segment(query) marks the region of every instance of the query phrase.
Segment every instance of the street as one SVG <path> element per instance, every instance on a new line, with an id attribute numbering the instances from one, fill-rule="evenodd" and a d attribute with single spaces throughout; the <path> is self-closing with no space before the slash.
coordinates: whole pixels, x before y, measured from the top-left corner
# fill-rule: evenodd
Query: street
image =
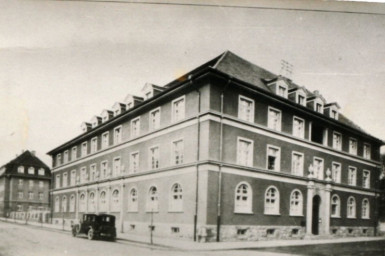
<path id="1" fill-rule="evenodd" d="M 60 256 L 64 255 L 68 256 L 85 256 L 90 255 L 94 256 L 117 255 L 133 255 L 137 256 L 146 255 L 155 255 L 159 256 L 166 255 L 202 255 L 200 256 L 211 255 L 215 256 L 237 255 L 242 254 L 243 256 L 252 255 L 285 255 L 283 254 L 264 252 L 236 250 L 238 251 L 221 251 L 199 252 L 190 252 L 158 247 L 151 247 L 145 244 L 135 243 L 119 240 L 116 242 L 112 242 L 100 240 L 89 240 L 85 237 L 72 237 L 69 232 L 65 232 L 53 230 L 47 230 L 36 227 L 11 223 L 0 222 L 0 256 Z"/>

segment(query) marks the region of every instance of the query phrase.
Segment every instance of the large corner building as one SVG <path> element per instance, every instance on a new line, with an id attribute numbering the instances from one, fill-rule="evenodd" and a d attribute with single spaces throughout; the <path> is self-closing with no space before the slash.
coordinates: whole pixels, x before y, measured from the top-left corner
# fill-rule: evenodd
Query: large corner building
<path id="1" fill-rule="evenodd" d="M 380 174 L 380 148 L 384 142 L 368 134 L 339 112 L 339 104 L 326 101 L 318 91 L 312 92 L 288 79 L 265 70 L 229 52 L 225 53 L 164 86 L 145 84 L 142 97 L 130 95 L 82 125 L 83 133 L 49 152 L 53 159 L 53 219 L 55 223 L 69 224 L 83 213 L 110 213 L 117 217 L 117 225 L 120 232 L 181 237 L 199 240 L 250 240 L 300 238 L 307 236 L 365 236 L 374 235 L 377 222 L 376 188 Z"/>

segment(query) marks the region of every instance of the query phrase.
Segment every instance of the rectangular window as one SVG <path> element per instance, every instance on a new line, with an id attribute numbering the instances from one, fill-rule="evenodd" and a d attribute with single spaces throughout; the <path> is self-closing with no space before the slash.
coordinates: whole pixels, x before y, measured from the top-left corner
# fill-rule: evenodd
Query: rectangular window
<path id="1" fill-rule="evenodd" d="M 280 149 L 277 147 L 267 145 L 267 169 L 270 170 L 276 171 L 280 171 Z"/>
<path id="2" fill-rule="evenodd" d="M 337 121 L 338 115 L 337 111 L 333 110 L 331 110 L 331 118 L 336 119 Z"/>
<path id="3" fill-rule="evenodd" d="M 108 162 L 106 161 L 102 162 L 101 161 L 100 172 L 100 178 L 106 178 L 108 175 Z"/>
<path id="4" fill-rule="evenodd" d="M 239 103 L 238 110 L 238 118 L 250 122 L 254 122 L 254 100 L 247 98 L 243 96 L 239 96 L 239 100 L 238 105 Z"/>
<path id="5" fill-rule="evenodd" d="M 297 103 L 301 105 L 305 106 L 305 97 L 302 95 L 298 94 L 297 99 Z"/>
<path id="6" fill-rule="evenodd" d="M 182 164 L 184 160 L 184 144 L 183 140 L 177 140 L 179 141 L 174 141 L 172 144 L 172 163 L 175 164 Z"/>
<path id="7" fill-rule="evenodd" d="M 23 180 L 21 179 L 18 180 L 18 185 L 21 186 L 23 186 Z"/>
<path id="8" fill-rule="evenodd" d="M 279 96 L 287 98 L 287 88 L 283 86 L 278 85 L 278 93 L 277 93 Z"/>
<path id="9" fill-rule="evenodd" d="M 365 143 L 364 145 L 363 152 L 363 157 L 367 159 L 371 159 L 371 147 L 370 145 Z"/>
<path id="10" fill-rule="evenodd" d="M 268 126 L 269 128 L 277 131 L 281 131 L 281 111 L 273 108 L 269 107 L 268 114 Z"/>
<path id="11" fill-rule="evenodd" d="M 33 180 L 29 180 L 29 186 L 31 189 L 34 185 L 34 181 Z"/>
<path id="12" fill-rule="evenodd" d="M 149 115 L 149 126 L 150 130 L 155 130 L 159 128 L 160 126 L 160 108 L 158 108 L 156 109 L 151 111 Z"/>
<path id="13" fill-rule="evenodd" d="M 33 192 L 29 191 L 31 192 L 28 192 L 28 199 L 33 199 Z"/>
<path id="14" fill-rule="evenodd" d="M 102 134 L 102 144 L 101 142 L 102 146 L 102 149 L 104 149 L 108 147 L 109 145 L 109 132 L 106 132 Z"/>
<path id="15" fill-rule="evenodd" d="M 314 157 L 316 158 L 313 159 L 313 163 L 314 177 L 318 179 L 323 180 L 324 174 L 324 163 L 323 159 Z"/>
<path id="16" fill-rule="evenodd" d="M 67 163 L 69 160 L 69 153 L 67 149 L 65 152 L 64 150 L 64 154 L 63 163 Z"/>
<path id="17" fill-rule="evenodd" d="M 250 167 L 253 166 L 253 142 L 254 141 L 243 138 L 238 138 L 237 145 L 237 162 L 239 165 L 250 166 Z"/>
<path id="18" fill-rule="evenodd" d="M 155 169 L 159 168 L 159 147 L 157 146 L 150 148 L 150 157 L 149 162 L 150 160 L 150 165 L 151 169 Z"/>
<path id="19" fill-rule="evenodd" d="M 138 172 L 139 164 L 139 152 L 133 152 L 132 154 L 131 152 L 130 159 L 130 172 L 133 173 L 134 173 Z"/>
<path id="20" fill-rule="evenodd" d="M 60 188 L 60 174 L 58 174 L 57 173 L 55 182 L 56 188 Z"/>
<path id="21" fill-rule="evenodd" d="M 121 165 L 121 159 L 119 158 L 115 158 L 113 161 L 113 176 L 115 177 L 119 175 L 120 175 Z"/>
<path id="22" fill-rule="evenodd" d="M 86 167 L 82 167 L 80 171 L 80 183 L 85 183 L 87 180 L 87 176 Z"/>
<path id="23" fill-rule="evenodd" d="M 176 122 L 181 120 L 185 118 L 185 96 L 183 96 L 179 98 L 172 101 L 172 122 Z"/>
<path id="24" fill-rule="evenodd" d="M 351 167 L 350 165 L 348 172 L 348 185 L 356 186 L 357 176 L 357 169 L 355 167 Z"/>
<path id="25" fill-rule="evenodd" d="M 23 166 L 19 166 L 17 170 L 18 173 L 24 173 L 24 167 Z"/>
<path id="26" fill-rule="evenodd" d="M 316 103 L 315 107 L 315 111 L 321 113 L 323 113 L 323 108 L 322 104 L 318 103 Z"/>
<path id="27" fill-rule="evenodd" d="M 293 136 L 299 137 L 300 138 L 304 138 L 305 130 L 305 123 L 303 119 L 296 117 L 294 117 L 293 120 Z"/>
<path id="28" fill-rule="evenodd" d="M 73 161 L 77 159 L 77 147 L 76 146 L 72 148 L 71 159 Z"/>
<path id="29" fill-rule="evenodd" d="M 339 163 L 333 162 L 332 165 L 332 180 L 336 183 L 341 183 L 341 164 Z"/>
<path id="30" fill-rule="evenodd" d="M 76 185 L 76 170 L 72 170 L 70 176 L 71 174 L 70 179 L 70 185 L 72 186 Z"/>
<path id="31" fill-rule="evenodd" d="M 19 199 L 23 199 L 23 192 L 21 191 L 18 192 L 18 197 Z"/>
<path id="32" fill-rule="evenodd" d="M 136 118 L 131 121 L 131 137 L 136 137 L 140 135 L 140 117 Z"/>
<path id="33" fill-rule="evenodd" d="M 304 155 L 301 153 L 297 152 L 293 152 L 292 155 L 292 174 L 300 176 L 303 176 L 304 164 Z"/>
<path id="34" fill-rule="evenodd" d="M 45 170 L 43 168 L 39 168 L 41 169 L 38 169 L 38 175 L 40 176 L 44 176 L 45 174 Z"/>
<path id="35" fill-rule="evenodd" d="M 82 154 L 82 157 L 85 157 L 87 154 L 87 142 L 83 142 L 85 143 L 82 143 L 82 152 L 81 150 Z"/>
<path id="36" fill-rule="evenodd" d="M 43 192 L 39 192 L 38 197 L 39 195 L 39 200 L 43 200 L 44 199 L 44 195 Z"/>
<path id="37" fill-rule="evenodd" d="M 92 164 L 91 166 L 90 164 L 90 181 L 95 181 L 96 179 L 96 164 Z"/>
<path id="38" fill-rule="evenodd" d="M 365 188 L 370 188 L 370 171 L 366 170 L 364 170 L 363 173 L 362 186 Z"/>
<path id="39" fill-rule="evenodd" d="M 122 128 L 120 125 L 118 128 L 117 126 L 114 130 L 114 145 L 116 145 L 120 143 L 122 138 Z"/>
<path id="40" fill-rule="evenodd" d="M 57 161 L 56 166 L 58 166 L 62 163 L 61 154 L 58 154 L 57 157 Z"/>
<path id="41" fill-rule="evenodd" d="M 35 171 L 34 167 L 29 167 L 28 170 L 28 174 L 34 175 L 34 171 Z"/>
<path id="42" fill-rule="evenodd" d="M 44 188 L 44 182 L 43 181 L 39 181 L 39 188 Z"/>
<path id="43" fill-rule="evenodd" d="M 339 150 L 343 149 L 342 148 L 342 135 L 340 133 L 334 132 L 333 133 L 333 148 Z"/>
<path id="44" fill-rule="evenodd" d="M 349 141 L 349 153 L 355 155 L 357 155 L 357 140 L 352 138 L 350 138 Z"/>
<path id="45" fill-rule="evenodd" d="M 66 171 L 64 174 L 63 172 L 63 187 L 67 187 L 68 179 Z"/>
<path id="46" fill-rule="evenodd" d="M 93 137 L 95 138 L 92 138 L 91 143 L 91 153 L 93 153 L 97 152 L 97 137 Z"/>

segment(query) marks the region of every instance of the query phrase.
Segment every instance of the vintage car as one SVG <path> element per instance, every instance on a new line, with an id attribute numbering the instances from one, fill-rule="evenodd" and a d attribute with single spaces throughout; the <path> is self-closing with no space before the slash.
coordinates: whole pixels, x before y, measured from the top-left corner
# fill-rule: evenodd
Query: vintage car
<path id="1" fill-rule="evenodd" d="M 91 240 L 104 237 L 114 241 L 116 240 L 115 216 L 106 214 L 84 214 L 82 218 L 79 223 L 72 226 L 72 234 L 75 238 L 78 235 L 83 234 L 87 235 L 88 239 Z"/>

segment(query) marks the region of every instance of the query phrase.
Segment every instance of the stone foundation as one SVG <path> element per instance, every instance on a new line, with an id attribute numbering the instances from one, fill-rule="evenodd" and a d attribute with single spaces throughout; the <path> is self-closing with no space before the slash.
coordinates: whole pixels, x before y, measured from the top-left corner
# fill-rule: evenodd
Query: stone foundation
<path id="1" fill-rule="evenodd" d="M 374 236 L 374 227 L 354 227 L 336 226 L 331 226 L 330 229 L 330 235 L 337 237 L 351 237 Z"/>
<path id="2" fill-rule="evenodd" d="M 169 237 L 176 238 L 184 239 L 193 240 L 193 225 L 180 224 L 176 223 L 152 223 L 152 234 L 155 236 Z M 150 223 L 138 222 L 133 222 L 125 221 L 123 225 L 123 232 L 129 234 L 144 235 L 149 236 L 151 232 L 151 227 Z M 118 232 L 121 230 L 117 228 Z"/>

